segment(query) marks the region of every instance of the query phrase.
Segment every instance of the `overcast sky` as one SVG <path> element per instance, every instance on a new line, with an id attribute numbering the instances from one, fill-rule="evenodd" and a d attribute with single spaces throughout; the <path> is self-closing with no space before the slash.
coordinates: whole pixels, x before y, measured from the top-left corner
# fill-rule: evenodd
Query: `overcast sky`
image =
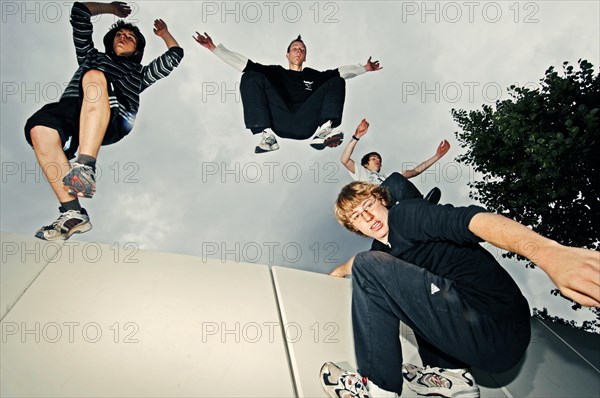
<path id="1" fill-rule="evenodd" d="M 81 201 L 90 214 L 93 230 L 76 238 L 85 241 L 134 246 L 138 248 L 249 262 L 282 265 L 325 273 L 369 245 L 369 241 L 344 231 L 331 213 L 336 194 L 351 178 L 338 160 L 347 141 L 338 148 L 315 151 L 307 141 L 279 140 L 281 149 L 273 153 L 254 155 L 257 140 L 244 128 L 239 88 L 240 74 L 191 39 L 195 31 L 208 32 L 215 41 L 260 63 L 286 65 L 285 48 L 300 33 L 307 46 L 307 66 L 322 70 L 366 61 L 369 56 L 380 61 L 384 69 L 348 80 L 342 129 L 348 139 L 363 116 L 372 124 L 369 131 L 358 145 L 353 158 L 358 161 L 363 154 L 376 149 L 383 157 L 383 171 L 389 173 L 411 167 L 433 155 L 440 140 L 448 139 L 453 147 L 440 163 L 413 181 L 423 193 L 437 185 L 442 191 L 442 203 L 469 204 L 467 182 L 477 175 L 453 161 L 462 151 L 453 133 L 458 129 L 450 114 L 451 108 L 474 109 L 508 97 L 506 88 L 512 84 L 536 86 L 549 65 L 560 71 L 564 60 L 575 65 L 580 57 L 600 66 L 599 2 L 595 1 L 563 1 L 434 2 L 403 1 L 259 2 L 142 1 L 134 3 L 131 17 L 148 39 L 143 64 L 165 51 L 163 41 L 151 33 L 154 18 L 163 18 L 186 53 L 181 65 L 168 77 L 143 92 L 134 131 L 120 143 L 101 149 L 98 164 L 100 172 L 95 198 Z M 69 22 L 70 3 L 1 1 L 1 153 L 2 159 L 1 230 L 29 235 L 56 219 L 58 203 L 36 164 L 34 154 L 23 138 L 23 125 L 28 117 L 46 103 L 56 101 L 77 67 Z M 579 320 L 593 317 L 587 309 L 574 315 L 566 301 L 548 295 L 552 285 L 541 270 L 530 271 L 513 261 L 504 264 L 521 285 L 532 307 L 549 307 L 554 314 Z M 94 41 L 98 44 L 115 17 L 106 15 L 94 18 Z"/>

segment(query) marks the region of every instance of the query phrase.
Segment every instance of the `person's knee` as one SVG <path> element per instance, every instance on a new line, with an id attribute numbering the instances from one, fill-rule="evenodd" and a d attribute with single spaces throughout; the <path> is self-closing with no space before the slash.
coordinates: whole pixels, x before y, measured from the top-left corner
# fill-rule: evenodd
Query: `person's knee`
<path id="1" fill-rule="evenodd" d="M 107 81 L 104 72 L 101 71 L 96 69 L 90 69 L 83 74 L 82 80 L 84 84 L 93 82 L 106 84 Z"/>
<path id="2" fill-rule="evenodd" d="M 35 150 L 42 151 L 49 149 L 51 147 L 62 147 L 61 139 L 59 133 L 55 130 L 51 128 L 44 126 L 35 126 L 30 129 L 30 134 L 31 144 Z"/>
<path id="3" fill-rule="evenodd" d="M 353 275 L 355 273 L 371 272 L 374 265 L 378 260 L 377 258 L 379 254 L 386 254 L 384 253 L 380 253 L 376 251 L 368 251 L 359 253 L 355 256 L 352 268 Z"/>

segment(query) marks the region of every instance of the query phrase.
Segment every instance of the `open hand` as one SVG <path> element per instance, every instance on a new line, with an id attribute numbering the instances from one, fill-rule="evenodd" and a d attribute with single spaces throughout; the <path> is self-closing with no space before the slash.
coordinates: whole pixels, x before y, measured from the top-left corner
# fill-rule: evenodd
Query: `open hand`
<path id="1" fill-rule="evenodd" d="M 373 57 L 369 57 L 369 58 L 366 65 L 365 66 L 367 71 L 376 71 L 382 69 L 384 68 L 380 67 L 379 61 L 371 61 L 371 58 Z"/>
<path id="2" fill-rule="evenodd" d="M 204 35 L 203 35 L 198 32 L 196 32 L 197 37 L 193 37 L 199 44 L 213 52 L 216 47 L 213 42 L 211 37 L 205 32 L 204 31 Z"/>
<path id="3" fill-rule="evenodd" d="M 123 18 L 128 17 L 131 13 L 131 9 L 127 4 L 127 3 L 119 1 L 116 1 L 111 3 L 113 7 L 113 14 L 118 17 Z"/>
<path id="4" fill-rule="evenodd" d="M 559 289 L 563 295 L 584 306 L 596 307 L 600 307 L 600 252 L 586 249 L 570 247 L 559 245 L 545 256 L 544 262 L 544 269 L 548 275 Z"/>
<path id="5" fill-rule="evenodd" d="M 153 30 L 155 35 L 161 37 L 165 34 L 168 33 L 168 27 L 166 23 L 161 19 L 156 19 L 154 22 L 154 26 Z"/>

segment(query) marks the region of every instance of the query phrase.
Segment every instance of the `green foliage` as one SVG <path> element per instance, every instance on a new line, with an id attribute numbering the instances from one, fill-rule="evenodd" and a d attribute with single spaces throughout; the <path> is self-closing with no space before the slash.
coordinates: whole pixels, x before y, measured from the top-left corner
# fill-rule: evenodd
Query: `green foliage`
<path id="1" fill-rule="evenodd" d="M 580 59 L 578 72 L 565 61 L 562 77 L 550 66 L 537 89 L 510 86 L 511 100 L 497 101 L 495 108 L 485 105 L 479 111 L 452 110 L 453 117 L 463 131 L 455 133 L 460 143 L 468 151 L 456 160 L 472 167 L 483 175 L 482 180 L 469 183 L 471 197 L 481 202 L 488 208 L 532 227 L 538 232 L 567 245 L 597 249 L 600 238 L 600 179 L 598 171 L 600 151 L 600 76 L 594 75 L 593 64 Z"/>
<path id="2" fill-rule="evenodd" d="M 470 182 L 470 197 L 483 203 L 487 208 L 531 227 L 539 233 L 567 245 L 599 250 L 600 242 L 600 130 L 600 75 L 594 73 L 593 65 L 584 60 L 578 60 L 579 71 L 564 61 L 562 74 L 557 73 L 553 67 L 548 68 L 537 89 L 511 86 L 509 92 L 511 99 L 496 102 L 495 107 L 484 105 L 481 110 L 469 111 L 452 109 L 452 114 L 462 131 L 455 134 L 461 146 L 468 151 L 456 159 L 482 174 L 482 179 Z M 600 319 L 600 311 L 594 309 L 597 319 L 589 328 L 597 327 Z M 528 267 L 533 268 L 533 263 L 528 263 Z M 574 309 L 581 307 L 575 303 Z M 515 256 L 512 252 L 507 257 Z M 559 294 L 557 289 L 552 294 Z"/>

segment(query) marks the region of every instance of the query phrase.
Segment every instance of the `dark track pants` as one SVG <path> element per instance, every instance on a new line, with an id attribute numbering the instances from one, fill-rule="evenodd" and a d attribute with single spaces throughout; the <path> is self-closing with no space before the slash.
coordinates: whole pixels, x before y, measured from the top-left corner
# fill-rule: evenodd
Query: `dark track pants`
<path id="1" fill-rule="evenodd" d="M 403 362 L 399 330 L 399 321 L 405 322 L 414 331 L 419 347 L 419 353 L 424 365 L 451 368 L 466 368 L 473 367 L 492 372 L 506 371 L 516 364 L 524 354 L 530 339 L 530 321 L 499 321 L 477 311 L 463 298 L 452 280 L 446 279 L 419 267 L 382 252 L 372 251 L 357 254 L 352 267 L 353 282 L 352 314 L 356 356 L 359 372 L 385 390 L 401 393 L 402 389 L 401 367 Z M 441 290 L 432 295 L 431 284 Z"/>
<path id="2" fill-rule="evenodd" d="M 244 118 L 246 127 L 256 134 L 269 127 L 280 137 L 285 138 L 301 140 L 310 138 L 318 127 L 328 120 L 332 120 L 332 126 L 337 127 L 341 122 L 345 97 L 345 81 L 340 77 L 330 79 L 322 85 L 297 109 L 290 109 L 280 94 L 264 75 L 257 72 L 250 71 L 243 73 L 240 88 L 244 111 Z"/>

